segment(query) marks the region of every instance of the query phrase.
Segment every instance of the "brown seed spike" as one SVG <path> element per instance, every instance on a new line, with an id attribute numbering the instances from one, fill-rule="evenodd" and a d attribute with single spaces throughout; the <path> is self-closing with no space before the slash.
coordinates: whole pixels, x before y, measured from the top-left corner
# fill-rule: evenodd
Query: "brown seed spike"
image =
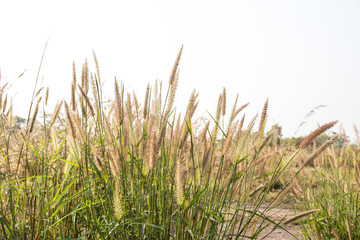
<path id="1" fill-rule="evenodd" d="M 3 107 L 2 111 L 5 112 L 7 104 L 7 99 L 8 95 L 6 93 L 5 98 L 3 102 Z"/>
<path id="2" fill-rule="evenodd" d="M 268 103 L 268 99 L 266 99 L 266 101 L 264 105 L 261 117 L 259 128 L 259 134 L 262 134 L 262 129 L 263 131 L 264 126 L 263 126 L 265 122 L 267 114 Z"/>
<path id="3" fill-rule="evenodd" d="M 235 113 L 234 112 L 234 117 L 236 117 L 243 109 L 249 105 L 249 103 L 247 103 L 237 109 Z"/>
<path id="4" fill-rule="evenodd" d="M 184 174 L 183 159 L 181 158 L 177 158 L 176 162 L 175 176 L 175 187 L 176 201 L 179 206 L 182 205 L 184 198 Z"/>
<path id="5" fill-rule="evenodd" d="M 156 163 L 156 154 L 157 156 L 156 147 L 156 141 L 157 143 L 156 134 L 156 128 L 154 127 L 155 117 L 152 116 L 150 122 L 151 129 L 150 130 L 150 134 L 148 158 L 148 167 L 149 169 L 153 169 L 155 167 Z"/>
<path id="6" fill-rule="evenodd" d="M 29 133 L 31 133 L 33 129 L 35 123 L 39 108 L 39 105 L 40 101 L 38 101 L 34 112 L 32 118 L 31 125 L 30 123 Z"/>
<path id="7" fill-rule="evenodd" d="M 88 72 L 89 72 L 87 63 L 87 59 L 85 59 L 85 62 L 83 66 L 82 73 L 82 88 L 86 91 L 84 92 L 88 93 L 89 87 L 89 76 Z"/>
<path id="8" fill-rule="evenodd" d="M 355 124 L 353 125 L 356 136 L 356 139 L 359 145 L 360 145 L 360 141 L 359 132 Z"/>
<path id="9" fill-rule="evenodd" d="M 219 122 L 221 110 L 223 100 L 223 96 L 221 93 L 219 96 L 217 108 L 216 121 L 217 122 Z"/>
<path id="10" fill-rule="evenodd" d="M 172 104 L 173 105 L 176 92 L 178 83 L 179 73 L 178 71 L 173 82 L 171 86 L 170 91 L 169 99 L 166 112 L 165 113 L 166 118 L 170 112 L 172 108 Z"/>
<path id="11" fill-rule="evenodd" d="M 319 209 L 315 209 L 313 210 L 307 211 L 299 214 L 285 221 L 284 224 L 288 224 L 297 220 L 301 218 L 314 213 L 320 211 Z"/>
<path id="12" fill-rule="evenodd" d="M 75 64 L 73 61 L 73 80 L 71 88 L 71 106 L 73 111 L 77 110 L 76 109 L 76 101 L 75 97 L 76 83 L 76 73 Z"/>
<path id="13" fill-rule="evenodd" d="M 133 120 L 133 115 L 132 110 L 133 106 L 132 108 L 133 105 L 131 101 L 131 97 L 129 93 L 127 93 L 127 99 L 126 104 L 128 116 L 130 122 L 134 121 Z"/>
<path id="14" fill-rule="evenodd" d="M 205 127 L 199 137 L 199 142 L 203 142 L 206 141 L 206 134 L 208 130 L 210 122 L 211 121 L 208 121 Z"/>
<path id="15" fill-rule="evenodd" d="M 223 94 L 222 109 L 222 115 L 224 116 L 226 112 L 225 109 L 226 111 L 226 90 L 224 86 L 223 90 Z"/>
<path id="16" fill-rule="evenodd" d="M 238 126 L 238 122 L 240 121 L 237 121 L 232 127 L 229 132 L 227 136 L 223 145 L 222 151 L 222 155 L 226 155 L 225 154 L 229 148 L 232 140 L 233 138 L 233 136 Z"/>
<path id="17" fill-rule="evenodd" d="M 121 123 L 122 121 L 123 116 L 122 102 L 119 88 L 118 83 L 116 77 L 114 82 L 115 86 L 115 106 L 116 106 L 115 110 L 118 121 L 118 123 Z"/>
<path id="18" fill-rule="evenodd" d="M 46 106 L 48 102 L 49 92 L 49 87 L 47 87 L 45 97 L 45 104 Z"/>
<path id="19" fill-rule="evenodd" d="M 55 108 L 54 112 L 52 116 L 51 123 L 50 125 L 52 126 L 55 122 L 56 119 L 58 115 L 60 110 L 63 103 L 63 101 L 60 102 L 60 104 L 59 102 Z"/>
<path id="20" fill-rule="evenodd" d="M 338 135 L 333 136 L 330 140 L 328 140 L 320 147 L 313 153 L 307 158 L 304 164 L 305 167 L 307 165 L 315 159 L 328 147 L 332 144 L 334 143 L 334 142 L 338 137 Z"/>
<path id="21" fill-rule="evenodd" d="M 299 148 L 303 149 L 312 141 L 318 136 L 327 130 L 333 127 L 338 121 L 335 121 L 325 124 L 318 128 L 307 136 L 304 140 L 300 143 Z"/>
<path id="22" fill-rule="evenodd" d="M 183 48 L 183 46 L 182 46 L 179 52 L 174 65 L 172 69 L 171 75 L 169 80 L 169 84 L 171 85 L 173 84 L 176 77 L 177 70 L 177 66 L 178 67 L 182 52 Z"/>
<path id="23" fill-rule="evenodd" d="M 93 107 L 91 103 L 89 98 L 82 87 L 78 84 L 78 89 L 79 87 L 80 92 L 84 98 L 90 111 L 90 113 L 93 117 L 95 116 L 95 112 Z"/>
<path id="24" fill-rule="evenodd" d="M 145 95 L 144 108 L 143 113 L 143 117 L 146 118 L 148 112 L 148 108 L 149 98 L 148 100 L 149 96 L 150 86 L 148 83 Z"/>
<path id="25" fill-rule="evenodd" d="M 68 121 L 71 132 L 73 139 L 76 139 L 76 132 L 73 119 L 72 118 L 71 114 L 70 109 L 67 103 L 65 101 L 65 106 L 66 114 Z"/>

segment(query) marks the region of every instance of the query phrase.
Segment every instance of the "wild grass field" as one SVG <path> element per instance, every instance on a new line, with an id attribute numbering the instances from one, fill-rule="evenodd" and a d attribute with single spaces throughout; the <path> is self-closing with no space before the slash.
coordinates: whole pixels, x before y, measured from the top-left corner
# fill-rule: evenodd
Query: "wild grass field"
<path id="1" fill-rule="evenodd" d="M 176 111 L 174 100 L 179 79 L 178 66 L 181 55 L 181 50 L 177 57 L 167 85 L 160 82 L 147 86 L 145 98 L 142 102 L 133 94 L 125 92 L 124 85 L 115 79 L 112 102 L 105 101 L 99 69 L 95 55 L 96 68 L 94 73 L 90 72 L 86 61 L 80 72 L 74 67 L 70 101 L 60 101 L 52 113 L 38 114 L 47 105 L 50 90 L 41 88 L 34 91 L 28 119 L 21 128 L 5 92 L 6 83 L 0 81 L 0 149 L 1 153 L 0 174 L 0 239 L 266 239 L 273 232 L 280 230 L 287 234 L 287 239 L 360 239 L 360 142 L 351 145 L 342 132 L 331 136 L 325 133 L 338 122 L 324 123 L 307 136 L 300 138 L 282 138 L 279 125 L 265 131 L 268 101 L 265 102 L 260 116 L 245 116 L 247 103 L 232 102 L 231 112 L 226 112 L 227 97 L 225 88 L 219 95 L 217 109 L 205 123 L 193 117 L 198 105 L 198 94 L 194 89 L 189 100 L 186 112 L 182 114 Z M 271 210 L 284 205 L 293 209 L 292 215 L 278 219 L 271 217 Z M 300 233 L 295 235 L 289 228 L 300 229 Z"/>

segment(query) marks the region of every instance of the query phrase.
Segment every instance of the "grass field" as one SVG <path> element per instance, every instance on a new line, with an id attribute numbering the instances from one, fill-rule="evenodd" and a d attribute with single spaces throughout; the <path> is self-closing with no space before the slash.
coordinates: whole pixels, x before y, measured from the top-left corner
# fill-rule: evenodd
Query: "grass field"
<path id="1" fill-rule="evenodd" d="M 47 104 L 49 89 L 35 89 L 28 119 L 21 128 L 17 119 L 12 113 L 12 105 L 6 100 L 5 83 L 1 83 L 0 112 L 1 189 L 0 194 L 0 239 L 256 239 L 269 224 L 276 226 L 271 231 L 296 223 L 301 229 L 305 239 L 360 239 L 360 144 L 350 144 L 342 133 L 330 137 L 324 133 L 338 122 L 326 123 L 303 138 L 282 138 L 278 126 L 265 133 L 268 100 L 264 104 L 261 116 L 244 117 L 247 104 L 234 102 L 230 112 L 225 112 L 227 101 L 225 89 L 220 93 L 216 112 L 211 115 L 208 122 L 192 118 L 199 102 L 197 91 L 193 91 L 189 100 L 186 112 L 182 114 L 176 112 L 174 100 L 178 83 L 178 66 L 181 54 L 180 50 L 167 85 L 157 82 L 152 86 L 148 85 L 144 101 L 139 101 L 135 95 L 125 92 L 123 85 L 115 80 L 113 102 L 104 102 L 98 64 L 94 54 L 96 66 L 95 73 L 90 73 L 86 61 L 79 74 L 74 70 L 70 102 L 60 101 L 52 113 L 45 113 L 42 119 L 37 115 Z M 268 211 L 282 203 L 294 208 L 294 218 L 274 220 L 267 215 Z"/>

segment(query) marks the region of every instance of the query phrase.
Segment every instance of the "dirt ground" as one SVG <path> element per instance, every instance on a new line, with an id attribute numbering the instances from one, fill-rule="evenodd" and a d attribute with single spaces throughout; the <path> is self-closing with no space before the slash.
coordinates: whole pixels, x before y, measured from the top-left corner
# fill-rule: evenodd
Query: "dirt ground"
<path id="1" fill-rule="evenodd" d="M 277 227 L 273 232 L 275 225 L 271 224 L 267 221 L 261 224 L 261 222 L 257 223 L 249 228 L 247 232 L 243 235 L 250 237 L 252 234 L 252 230 L 260 229 L 266 226 L 266 228 L 262 230 L 256 239 L 277 240 L 290 240 L 297 239 L 301 240 L 305 239 L 301 231 L 300 226 L 294 223 L 284 224 L 280 224 L 281 228 Z M 257 211 L 258 214 L 264 215 L 268 217 L 276 223 L 280 222 L 284 222 L 290 219 L 295 216 L 294 215 L 293 211 L 290 206 L 286 205 L 282 205 L 271 209 L 267 209 L 267 205 L 263 204 Z M 235 233 L 237 230 L 235 228 Z M 249 210 L 252 208 L 248 208 Z M 265 225 L 270 224 L 267 226 Z"/>
<path id="2" fill-rule="evenodd" d="M 265 239 L 272 240 L 283 240 L 300 239 L 304 239 L 303 236 L 300 231 L 300 227 L 294 224 L 291 223 L 287 225 L 283 224 L 282 227 L 287 230 L 286 231 L 282 229 L 278 228 L 271 233 L 269 234 L 273 228 L 274 226 L 272 224 L 265 228 L 260 234 L 258 238 L 259 239 L 266 237 Z M 280 207 L 274 208 L 268 211 L 267 210 L 267 214 L 272 220 L 277 221 L 281 220 L 281 219 L 285 218 L 285 221 L 289 219 L 294 216 L 293 212 L 289 207 L 283 206 L 285 207 Z M 266 207 L 262 207 L 258 210 L 260 211 L 264 211 Z M 291 236 L 288 232 L 289 232 L 295 236 L 295 237 Z M 267 236 L 265 235 L 270 234 Z"/>

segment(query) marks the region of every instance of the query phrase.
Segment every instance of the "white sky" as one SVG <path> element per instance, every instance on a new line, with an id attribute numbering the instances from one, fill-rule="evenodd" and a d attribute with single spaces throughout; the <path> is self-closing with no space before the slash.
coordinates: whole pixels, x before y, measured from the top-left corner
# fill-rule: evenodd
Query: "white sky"
<path id="1" fill-rule="evenodd" d="M 72 62 L 75 61 L 79 74 L 85 57 L 92 63 L 92 49 L 98 57 L 102 78 L 106 83 L 105 91 L 108 96 L 113 96 L 113 77 L 123 81 L 127 89 L 135 91 L 141 101 L 148 82 L 153 84 L 157 78 L 167 84 L 171 69 L 180 47 L 185 44 L 180 66 L 180 81 L 175 105 L 183 112 L 193 88 L 200 92 L 198 114 L 207 117 L 207 110 L 214 114 L 222 86 L 227 88 L 228 112 L 238 92 L 240 105 L 251 102 L 245 112 L 249 121 L 256 113 L 261 113 L 264 102 L 269 96 L 268 127 L 277 122 L 282 126 L 284 135 L 291 136 L 306 114 L 317 105 L 327 105 L 316 112 L 300 130 L 300 135 L 307 134 L 317 126 L 338 119 L 343 125 L 348 135 L 354 137 L 353 124 L 360 125 L 360 1 L 307 0 L 259 1 L 169 1 L 0 1 L 0 63 L 2 82 L 10 81 L 15 114 L 26 117 L 43 49 L 49 36 L 49 42 L 40 76 L 44 79 L 43 85 L 50 87 L 50 104 L 54 104 L 63 98 L 68 99 L 72 77 Z M 17 78 L 26 68 L 26 73 L 21 77 Z"/>

